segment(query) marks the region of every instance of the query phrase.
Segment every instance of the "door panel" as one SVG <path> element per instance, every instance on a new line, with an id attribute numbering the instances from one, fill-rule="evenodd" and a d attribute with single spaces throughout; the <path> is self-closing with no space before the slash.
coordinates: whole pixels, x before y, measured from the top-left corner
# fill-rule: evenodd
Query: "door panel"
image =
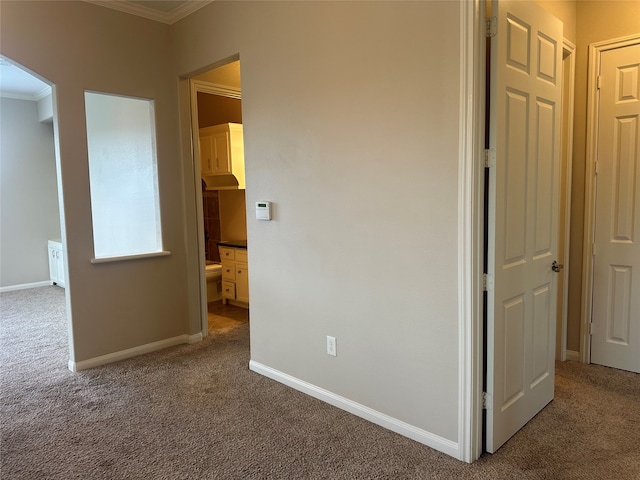
<path id="1" fill-rule="evenodd" d="M 557 211 L 558 207 L 561 97 L 562 23 L 531 2 L 494 2 L 491 10 L 497 18 L 497 35 L 491 41 L 490 147 L 496 150 L 496 167 L 489 170 L 489 191 L 488 274 L 495 276 L 495 287 L 487 295 L 487 393 L 494 399 L 487 413 L 486 446 L 488 452 L 494 452 L 548 403 L 553 399 L 557 281 L 551 267 L 557 253 Z"/>
<path id="2" fill-rule="evenodd" d="M 593 293 L 591 362 L 640 373 L 640 140 L 640 44 L 626 47 L 604 51 L 601 55 L 600 87 L 596 189 L 595 247 Z"/>

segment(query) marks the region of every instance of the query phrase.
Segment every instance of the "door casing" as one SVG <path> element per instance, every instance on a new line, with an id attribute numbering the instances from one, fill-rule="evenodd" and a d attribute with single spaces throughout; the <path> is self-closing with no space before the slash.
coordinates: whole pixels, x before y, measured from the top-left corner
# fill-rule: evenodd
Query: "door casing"
<path id="1" fill-rule="evenodd" d="M 640 44 L 640 33 L 635 35 L 627 36 L 589 44 L 589 51 L 588 75 L 587 136 L 585 186 L 585 200 L 583 250 L 582 305 L 582 318 L 580 332 L 580 361 L 584 363 L 590 363 L 591 353 L 591 341 L 590 326 L 592 315 L 593 287 L 593 246 L 595 231 L 595 165 L 597 158 L 597 137 L 599 112 L 598 99 L 597 78 L 600 71 L 601 54 L 608 50 Z"/>

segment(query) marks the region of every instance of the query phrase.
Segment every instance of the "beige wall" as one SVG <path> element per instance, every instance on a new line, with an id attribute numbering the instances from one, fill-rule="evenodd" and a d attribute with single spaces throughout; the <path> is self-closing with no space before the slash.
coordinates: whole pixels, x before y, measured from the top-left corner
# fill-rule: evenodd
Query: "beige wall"
<path id="1" fill-rule="evenodd" d="M 226 241 L 233 240 L 247 240 L 247 209 L 245 192 L 244 188 L 239 190 L 219 190 L 220 217 L 220 223 L 221 239 Z"/>
<path id="2" fill-rule="evenodd" d="M 536 0 L 536 3 L 563 22 L 563 37 L 575 45 L 576 41 L 576 0 Z"/>
<path id="3" fill-rule="evenodd" d="M 629 35 L 640 32 L 640 1 L 577 1 L 577 37 L 574 133 L 574 153 L 572 191 L 571 236 L 569 295 L 568 350 L 580 351 L 581 296 L 583 242 L 585 167 L 586 144 L 587 80 L 588 46 L 592 43 Z"/>
<path id="4" fill-rule="evenodd" d="M 458 434 L 458 291 L 457 262 L 459 103 L 459 3 L 446 2 L 214 2 L 173 26 L 175 75 L 187 75 L 239 54 L 242 65 L 243 115 L 247 190 L 251 307 L 251 360 L 454 442 Z M 259 199 L 274 203 L 274 220 L 257 222 L 250 208 Z M 337 336 L 338 357 L 326 355 L 326 335 Z M 184 141 L 183 158 L 188 159 L 190 149 Z M 188 119 L 183 105 L 183 134 Z"/>
<path id="5" fill-rule="evenodd" d="M 54 108 L 57 113 L 54 130 L 58 143 L 57 159 L 62 176 L 64 230 L 62 234 L 67 247 L 68 273 L 67 291 L 68 311 L 72 318 L 70 360 L 75 362 L 185 334 L 190 316 L 199 314 L 188 310 L 184 213 L 183 176 L 178 139 L 176 79 L 171 74 L 166 56 L 170 46 L 170 29 L 166 25 L 83 2 L 1 2 L 0 47 L 1 53 L 55 83 Z M 93 248 L 84 109 L 84 89 L 154 99 L 156 115 L 158 171 L 164 247 L 173 253 L 167 257 L 96 265 L 91 263 Z"/>

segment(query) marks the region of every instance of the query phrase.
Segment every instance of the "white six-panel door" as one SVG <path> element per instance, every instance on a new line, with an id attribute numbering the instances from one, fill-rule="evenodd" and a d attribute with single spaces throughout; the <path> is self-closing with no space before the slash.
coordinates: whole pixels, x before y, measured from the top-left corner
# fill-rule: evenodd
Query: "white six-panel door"
<path id="1" fill-rule="evenodd" d="M 493 0 L 492 15 L 497 17 L 496 34 L 491 40 L 490 148 L 495 149 L 496 165 L 490 168 L 488 254 L 488 273 L 494 277 L 494 288 L 488 290 L 487 361 L 487 391 L 489 399 L 485 437 L 487 451 L 494 452 L 547 404 L 553 399 L 557 285 L 556 274 L 551 268 L 557 253 L 557 223 L 561 113 L 561 91 L 562 23 L 532 2 L 510 2 Z"/>
<path id="2" fill-rule="evenodd" d="M 591 362 L 640 373 L 640 44 L 603 51 L 600 58 L 600 94 L 598 127 L 594 258 L 591 354 Z"/>

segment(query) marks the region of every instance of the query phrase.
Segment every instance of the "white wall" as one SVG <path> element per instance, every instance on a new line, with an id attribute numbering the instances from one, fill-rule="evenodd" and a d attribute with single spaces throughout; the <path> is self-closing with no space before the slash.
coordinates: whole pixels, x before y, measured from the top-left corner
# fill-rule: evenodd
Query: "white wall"
<path id="1" fill-rule="evenodd" d="M 176 79 L 172 76 L 167 55 L 170 49 L 170 26 L 84 2 L 2 2 L 0 22 L 0 52 L 54 83 L 54 131 L 58 138 L 64 221 L 63 241 L 66 246 L 68 263 L 67 292 L 71 329 L 70 358 L 72 362 L 87 361 L 99 356 L 186 335 L 191 315 L 198 316 L 198 310 L 190 312 L 187 300 L 186 249 L 182 168 L 179 160 Z M 155 100 L 159 186 L 164 248 L 172 252 L 170 256 L 96 265 L 90 262 L 94 255 L 93 247 L 84 102 L 84 90 L 111 93 Z"/>
<path id="2" fill-rule="evenodd" d="M 252 361 L 321 388 L 450 441 L 458 441 L 458 378 L 457 253 L 460 26 L 458 2 L 214 2 L 172 27 L 176 75 L 187 75 L 236 54 L 240 55 L 247 190 Z M 274 201 L 274 221 L 257 222 L 251 208 L 257 200 Z M 338 357 L 326 355 L 326 335 L 337 336 Z M 183 157 L 189 161 L 188 142 L 184 142 Z"/>
<path id="3" fill-rule="evenodd" d="M 60 221 L 58 205 L 53 127 L 51 123 L 39 123 L 36 101 L 0 98 L 0 284 L 1 288 L 40 282 L 49 280 L 47 240 L 60 238 Z"/>

